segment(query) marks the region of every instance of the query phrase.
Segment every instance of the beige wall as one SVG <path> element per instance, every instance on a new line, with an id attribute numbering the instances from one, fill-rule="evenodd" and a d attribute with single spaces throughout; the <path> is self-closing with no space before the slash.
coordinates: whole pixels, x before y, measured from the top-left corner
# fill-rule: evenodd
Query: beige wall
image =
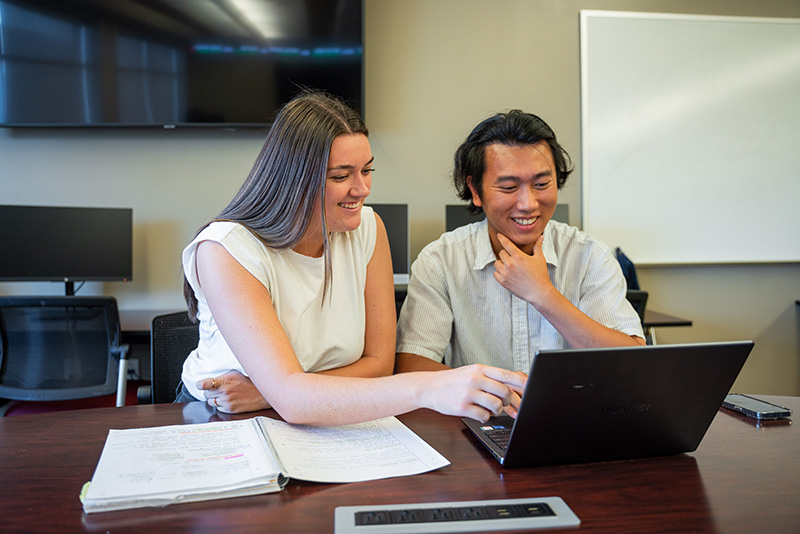
<path id="1" fill-rule="evenodd" d="M 553 126 L 577 167 L 560 200 L 570 204 L 571 222 L 580 225 L 579 9 L 601 9 L 751 16 L 800 17 L 800 3 L 795 0 L 580 1 L 571 0 L 366 0 L 366 117 L 377 162 L 372 198 L 376 202 L 402 202 L 410 204 L 412 256 L 444 230 L 444 204 L 456 202 L 449 181 L 452 153 L 471 127 L 493 112 L 518 107 L 539 114 Z M 217 131 L 31 130 L 0 129 L 0 203 L 122 206 L 134 208 L 134 282 L 127 283 L 87 284 L 80 294 L 115 294 L 123 309 L 169 309 L 182 307 L 179 253 L 198 225 L 218 212 L 238 187 L 259 149 L 264 133 Z M 694 327 L 658 330 L 659 342 L 676 342 L 753 339 L 757 346 L 735 388 L 744 392 L 800 395 L 800 307 L 793 303 L 800 295 L 800 264 L 730 266 L 726 265 L 640 269 L 640 278 L 654 309 L 693 319 Z M 61 284 L 0 284 L 0 293 L 62 293 Z M 769 210 L 768 198 L 753 205 L 754 217 Z M 794 240 L 798 229 L 775 229 Z"/>

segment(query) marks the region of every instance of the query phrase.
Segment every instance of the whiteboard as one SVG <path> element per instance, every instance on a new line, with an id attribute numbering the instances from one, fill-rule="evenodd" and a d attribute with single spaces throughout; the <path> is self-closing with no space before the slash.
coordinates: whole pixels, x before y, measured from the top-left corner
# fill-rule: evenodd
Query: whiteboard
<path id="1" fill-rule="evenodd" d="M 721 17 L 597 11 L 581 11 L 582 228 L 611 247 L 621 247 L 635 263 L 645 265 L 722 263 L 793 262 L 800 260 L 800 19 Z"/>

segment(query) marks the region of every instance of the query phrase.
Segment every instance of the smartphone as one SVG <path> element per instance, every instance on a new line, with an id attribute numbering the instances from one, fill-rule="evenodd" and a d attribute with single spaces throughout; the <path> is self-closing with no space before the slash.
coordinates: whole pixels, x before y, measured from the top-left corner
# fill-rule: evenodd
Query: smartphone
<path id="1" fill-rule="evenodd" d="M 760 420 L 766 420 L 784 418 L 790 417 L 792 413 L 790 409 L 761 400 L 756 398 L 741 394 L 733 393 L 735 394 L 728 394 L 722 404 L 724 408 L 735 411 L 752 418 Z"/>

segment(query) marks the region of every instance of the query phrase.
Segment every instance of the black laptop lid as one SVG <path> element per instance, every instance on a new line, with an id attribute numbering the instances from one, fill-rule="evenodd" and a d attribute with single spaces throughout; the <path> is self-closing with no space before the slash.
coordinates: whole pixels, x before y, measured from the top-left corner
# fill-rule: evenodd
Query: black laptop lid
<path id="1" fill-rule="evenodd" d="M 507 467 L 572 463 L 666 455 L 695 451 L 726 395 L 732 386 L 753 346 L 751 341 L 735 342 L 551 351 L 543 351 L 535 356 L 503 465 Z"/>

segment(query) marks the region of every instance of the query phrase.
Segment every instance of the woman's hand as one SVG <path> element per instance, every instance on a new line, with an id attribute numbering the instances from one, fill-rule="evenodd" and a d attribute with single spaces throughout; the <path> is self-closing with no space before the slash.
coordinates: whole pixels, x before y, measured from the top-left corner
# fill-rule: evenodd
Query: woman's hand
<path id="1" fill-rule="evenodd" d="M 202 390 L 208 405 L 226 413 L 240 413 L 261 410 L 270 408 L 269 404 L 248 377 L 237 371 L 233 370 L 211 379 L 204 379 L 197 382 L 198 389 Z"/>
<path id="2" fill-rule="evenodd" d="M 477 364 L 454 369 L 424 374 L 423 405 L 444 414 L 467 417 L 484 422 L 490 417 L 499 415 L 504 411 L 515 417 L 519 406 L 521 392 L 524 388 L 527 377 L 524 373 L 510 371 L 494 367 Z"/>

